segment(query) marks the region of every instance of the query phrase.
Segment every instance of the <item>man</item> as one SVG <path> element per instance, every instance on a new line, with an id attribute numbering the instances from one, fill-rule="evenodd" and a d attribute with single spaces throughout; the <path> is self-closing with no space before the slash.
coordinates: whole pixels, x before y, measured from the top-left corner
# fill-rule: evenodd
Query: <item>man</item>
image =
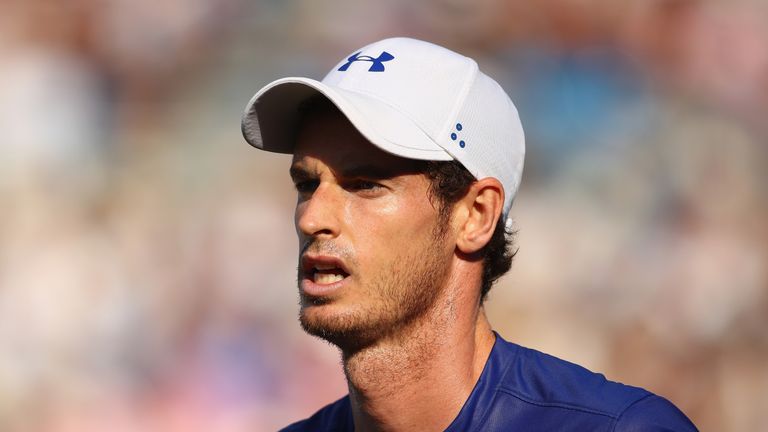
<path id="1" fill-rule="evenodd" d="M 339 346 L 350 394 L 285 431 L 695 431 L 693 424 L 667 400 L 638 388 L 617 384 L 578 366 L 508 342 L 492 331 L 482 305 L 493 282 L 509 269 L 512 257 L 507 217 L 521 178 L 524 154 L 524 137 L 516 109 L 500 85 L 478 70 L 475 61 L 433 44 L 406 38 L 394 38 L 373 43 L 342 59 L 321 82 L 306 78 L 284 78 L 262 88 L 247 105 L 242 125 L 246 141 L 263 150 L 294 154 L 290 171 L 298 196 L 294 218 L 300 245 L 298 274 L 301 325 L 307 332 Z"/>

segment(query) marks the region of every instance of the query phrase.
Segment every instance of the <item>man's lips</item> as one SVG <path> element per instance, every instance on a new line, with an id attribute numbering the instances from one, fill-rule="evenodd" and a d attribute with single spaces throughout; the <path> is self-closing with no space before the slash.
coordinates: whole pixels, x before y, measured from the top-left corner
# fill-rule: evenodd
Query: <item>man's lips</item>
<path id="1" fill-rule="evenodd" d="M 302 279 L 300 282 L 301 289 L 304 294 L 315 297 L 326 296 L 342 287 L 350 274 L 343 260 L 332 256 L 304 254 L 301 260 Z"/>

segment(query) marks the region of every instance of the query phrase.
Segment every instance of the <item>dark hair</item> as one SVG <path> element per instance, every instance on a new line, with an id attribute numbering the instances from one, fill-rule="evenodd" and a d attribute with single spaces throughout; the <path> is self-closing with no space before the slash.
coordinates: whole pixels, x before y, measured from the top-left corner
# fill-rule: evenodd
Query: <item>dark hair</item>
<path id="1" fill-rule="evenodd" d="M 466 193 L 476 179 L 459 161 L 424 161 L 420 171 L 430 180 L 431 186 L 430 193 L 432 198 L 437 200 L 440 222 L 445 227 L 454 204 L 458 202 Z M 506 229 L 505 221 L 500 217 L 489 242 L 478 253 L 483 261 L 483 271 L 481 283 L 480 304 L 484 302 L 493 284 L 511 268 L 512 261 L 517 252 L 513 247 L 514 231 Z M 300 124 L 308 115 L 325 112 L 342 114 L 336 106 L 329 100 L 321 95 L 314 95 L 299 105 L 298 110 Z"/>
<path id="2" fill-rule="evenodd" d="M 442 223 L 446 223 L 451 212 L 453 205 L 465 195 L 472 183 L 476 181 L 475 177 L 458 161 L 429 161 L 424 163 L 424 173 L 431 183 L 431 196 L 437 200 L 439 214 Z M 481 284 L 480 303 L 484 302 L 493 284 L 511 268 L 512 261 L 517 252 L 513 247 L 514 231 L 506 229 L 505 221 L 499 217 L 490 241 L 478 252 L 483 261 L 483 271 Z"/>

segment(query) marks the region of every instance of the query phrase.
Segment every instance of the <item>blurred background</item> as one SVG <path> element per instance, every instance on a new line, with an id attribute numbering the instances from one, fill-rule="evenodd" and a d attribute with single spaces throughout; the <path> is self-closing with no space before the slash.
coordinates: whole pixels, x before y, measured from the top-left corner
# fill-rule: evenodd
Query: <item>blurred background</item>
<path id="1" fill-rule="evenodd" d="M 768 104 L 768 4 L 762 0 L 707 1 L 681 0 L 445 0 L 388 2 L 279 0 L 3 0 L 0 4 L 0 430 L 5 432 L 132 431 L 271 431 L 306 416 L 347 392 L 335 349 L 302 333 L 296 318 L 294 196 L 287 174 L 289 157 L 256 152 L 241 139 L 240 112 L 254 92 L 269 81 L 289 74 L 321 78 L 331 66 L 360 46 L 387 36 L 404 35 L 430 40 L 476 58 L 482 69 L 501 83 L 518 106 L 528 140 L 526 171 L 512 214 L 517 223 L 519 252 L 510 274 L 492 290 L 487 305 L 493 324 L 506 338 L 604 372 L 611 379 L 645 387 L 674 401 L 704 431 L 768 431 Z"/>

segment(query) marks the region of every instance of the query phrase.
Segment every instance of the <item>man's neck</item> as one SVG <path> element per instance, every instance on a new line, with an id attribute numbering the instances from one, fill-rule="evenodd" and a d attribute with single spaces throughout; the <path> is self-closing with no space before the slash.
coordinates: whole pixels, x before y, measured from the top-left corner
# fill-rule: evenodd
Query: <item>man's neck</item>
<path id="1" fill-rule="evenodd" d="M 481 373 L 494 343 L 495 338 L 482 308 L 465 311 L 456 310 L 456 305 L 462 302 L 444 301 L 426 316 L 397 335 L 348 356 L 344 354 L 344 369 L 349 386 L 356 431 L 401 430 L 442 431 L 452 422 L 469 396 Z"/>

